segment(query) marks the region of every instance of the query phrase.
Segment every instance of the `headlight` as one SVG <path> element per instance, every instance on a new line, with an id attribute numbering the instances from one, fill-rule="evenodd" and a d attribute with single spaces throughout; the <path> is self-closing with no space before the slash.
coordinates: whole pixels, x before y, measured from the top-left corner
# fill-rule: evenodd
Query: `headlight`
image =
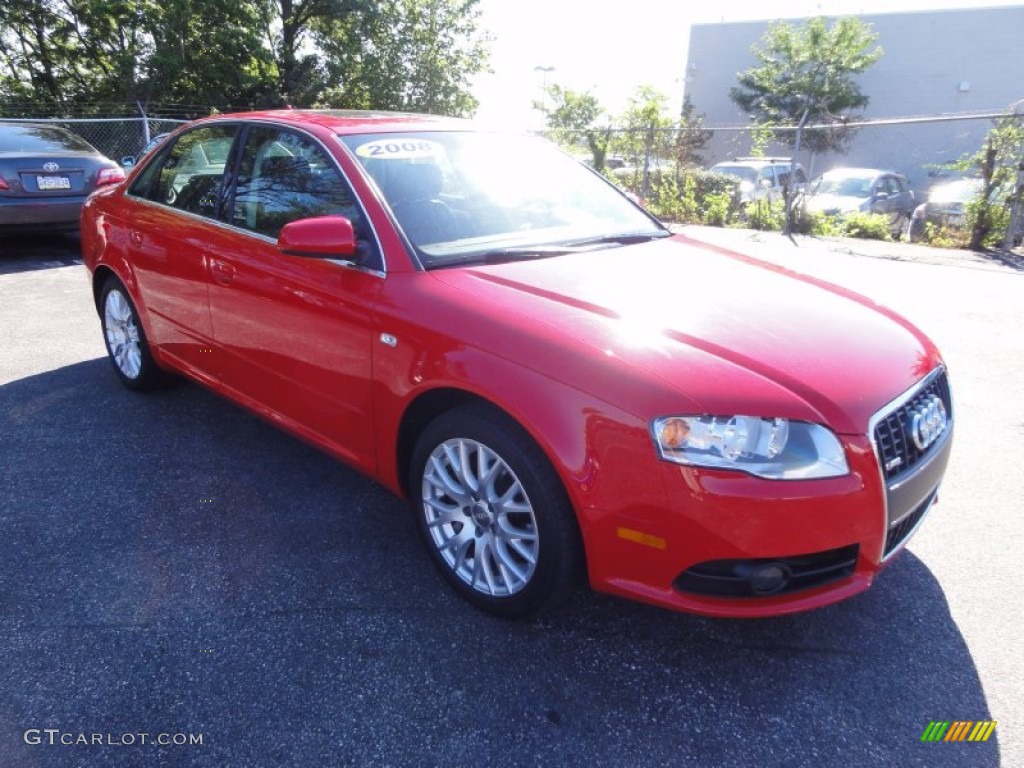
<path id="1" fill-rule="evenodd" d="M 849 472 L 843 447 L 836 435 L 825 426 L 779 418 L 763 418 L 751 416 L 668 416 L 654 419 L 651 423 L 651 433 L 660 458 L 680 464 L 741 471 L 767 479 L 810 479 L 842 476 Z"/>

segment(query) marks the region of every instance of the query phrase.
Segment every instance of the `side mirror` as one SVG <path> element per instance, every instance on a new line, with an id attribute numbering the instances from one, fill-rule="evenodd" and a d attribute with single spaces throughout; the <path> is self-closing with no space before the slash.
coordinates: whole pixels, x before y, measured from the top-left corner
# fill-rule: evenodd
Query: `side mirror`
<path id="1" fill-rule="evenodd" d="M 136 163 L 136 156 L 122 156 L 120 163 L 123 168 L 128 169 L 133 168 Z"/>
<path id="2" fill-rule="evenodd" d="M 877 192 L 873 194 L 873 198 L 875 201 L 882 202 L 888 200 L 889 196 L 887 192 Z"/>
<path id="3" fill-rule="evenodd" d="M 352 221 L 344 216 L 323 216 L 319 217 L 296 220 L 285 225 L 280 232 L 277 243 L 278 250 L 284 255 L 317 258 L 349 258 L 355 255 L 356 241 Z"/>

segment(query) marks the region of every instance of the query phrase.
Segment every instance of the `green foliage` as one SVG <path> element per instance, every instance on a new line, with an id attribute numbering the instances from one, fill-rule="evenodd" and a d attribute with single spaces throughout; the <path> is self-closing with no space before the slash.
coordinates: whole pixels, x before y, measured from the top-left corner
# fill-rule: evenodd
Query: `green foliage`
<path id="1" fill-rule="evenodd" d="M 327 81 L 339 84 L 328 88 L 318 95 L 317 105 L 422 112 L 454 116 L 469 116 L 476 110 L 477 102 L 470 92 L 470 78 L 486 69 L 488 38 L 477 33 L 480 16 L 479 0 L 384 0 L 353 11 L 349 16 L 333 17 L 321 21 L 316 28 L 315 41 L 326 56 Z"/>
<path id="2" fill-rule="evenodd" d="M 699 169 L 681 169 L 677 173 L 671 170 L 654 171 L 649 174 L 648 192 L 643 198 L 646 208 L 660 218 L 682 223 L 704 224 L 714 226 L 729 226 L 737 222 L 740 216 L 739 183 L 735 178 Z M 615 182 L 639 196 L 640 190 L 620 177 L 612 177 Z"/>
<path id="3" fill-rule="evenodd" d="M 841 228 L 842 236 L 866 239 L 890 240 L 890 224 L 888 216 L 882 214 L 863 212 L 854 212 L 843 215 L 837 222 Z"/>
<path id="4" fill-rule="evenodd" d="M 773 231 L 781 231 L 785 222 L 785 208 L 782 200 L 771 201 L 765 198 L 746 204 L 743 209 L 746 222 L 749 227 L 756 230 Z"/>
<path id="5" fill-rule="evenodd" d="M 868 99 L 851 76 L 862 73 L 882 55 L 882 49 L 874 45 L 878 36 L 865 24 L 855 17 L 840 18 L 830 25 L 824 16 L 808 20 L 802 27 L 783 22 L 772 23 L 760 41 L 752 50 L 759 63 L 738 75 L 738 85 L 731 89 L 730 98 L 757 122 L 771 126 L 797 126 L 805 114 L 809 125 L 830 123 L 847 119 L 852 111 L 867 106 Z M 848 143 L 851 135 L 850 129 L 810 129 L 803 132 L 802 145 L 813 152 L 842 151 Z M 774 136 L 778 140 L 793 145 L 797 134 L 793 131 L 780 131 Z"/>
<path id="6" fill-rule="evenodd" d="M 587 92 L 579 92 L 554 84 L 546 86 L 544 100 L 534 102 L 533 107 L 544 114 L 550 138 L 572 152 L 579 152 L 585 147 L 591 154 L 593 167 L 603 172 L 611 141 L 611 129 L 609 125 L 600 123 L 605 113 L 595 96 Z"/>
<path id="7" fill-rule="evenodd" d="M 750 134 L 751 144 L 749 154 L 753 157 L 764 157 L 770 144 L 775 140 L 775 132 L 771 126 L 766 124 L 757 124 L 751 129 Z"/>
<path id="8" fill-rule="evenodd" d="M 998 246 L 1009 223 L 1010 203 L 1017 179 L 1017 165 L 1024 157 L 1024 122 L 1019 116 L 998 119 L 988 133 L 982 147 L 975 153 L 966 155 L 950 167 L 962 173 L 978 173 L 982 180 L 982 188 L 978 197 L 967 204 L 967 218 L 971 235 L 968 246 L 974 250 Z"/>
<path id="9" fill-rule="evenodd" d="M 922 241 L 933 247 L 959 249 L 966 248 L 969 243 L 969 230 L 964 228 L 954 228 L 947 226 L 942 226 L 928 221 L 925 225 Z"/>
<path id="10" fill-rule="evenodd" d="M 313 105 L 425 111 L 453 115 L 468 115 L 476 108 L 468 80 L 487 67 L 487 37 L 479 33 L 479 0 L 63 0 L 1 0 L 0 5 L 0 107 L 8 114 L 45 111 L 60 113 L 98 111 L 102 102 L 174 102 L 196 105 L 195 114 L 205 114 L 210 107 L 308 106 Z"/>
<path id="11" fill-rule="evenodd" d="M 704 115 L 695 115 L 695 109 L 687 94 L 684 99 L 673 149 L 673 155 L 677 165 L 681 167 L 702 166 L 704 162 L 701 151 L 713 136 L 713 131 L 704 129 Z"/>
<path id="12" fill-rule="evenodd" d="M 844 233 L 842 220 L 834 216 L 830 216 L 818 211 L 808 211 L 801 206 L 795 209 L 796 214 L 794 232 L 821 237 L 841 237 Z"/>
<path id="13" fill-rule="evenodd" d="M 664 94 L 648 86 L 640 86 L 629 100 L 626 109 L 615 121 L 616 131 L 613 135 L 610 151 L 621 156 L 633 167 L 642 168 L 645 157 L 670 157 L 673 153 L 672 139 L 670 130 L 673 126 L 673 118 L 668 114 L 667 98 Z"/>
<path id="14" fill-rule="evenodd" d="M 637 88 L 624 111 L 611 119 L 596 98 L 588 92 L 577 92 L 553 83 L 545 87 L 545 98 L 534 102 L 533 107 L 545 115 L 548 136 L 572 153 L 589 152 L 594 167 L 604 173 L 608 155 L 621 156 L 631 170 L 624 173 L 608 173 L 609 177 L 637 192 L 641 192 L 644 163 L 648 162 L 649 174 L 666 171 L 672 165 L 681 168 L 702 164 L 701 150 L 713 134 L 703 127 L 703 115 L 696 115 L 690 100 L 684 100 L 682 113 L 677 121 L 669 112 L 667 96 L 645 85 Z"/>

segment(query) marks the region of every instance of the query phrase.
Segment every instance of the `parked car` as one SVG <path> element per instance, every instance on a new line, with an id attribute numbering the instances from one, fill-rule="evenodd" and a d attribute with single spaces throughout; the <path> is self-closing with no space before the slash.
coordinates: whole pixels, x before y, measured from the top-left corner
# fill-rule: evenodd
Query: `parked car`
<path id="1" fill-rule="evenodd" d="M 429 555 L 450 585 L 473 605 L 501 616 L 525 617 L 558 603 L 585 574 L 594 589 L 673 609 L 722 616 L 769 616 L 819 607 L 861 592 L 905 544 L 935 502 L 950 451 L 954 417 L 946 370 L 937 348 L 906 320 L 848 291 L 674 235 L 605 180 L 542 139 L 483 131 L 464 121 L 404 115 L 292 110 L 217 116 L 198 122 L 143 159 L 125 184 L 93 195 L 84 209 L 82 247 L 103 336 L 115 374 L 128 389 L 151 390 L 171 371 L 189 377 L 350 464 L 408 500 Z M 183 162 L 197 152 L 223 157 L 200 174 Z M 128 400 L 112 418 L 131 418 Z"/>
<path id="2" fill-rule="evenodd" d="M 956 229 L 966 227 L 966 204 L 980 194 L 982 187 L 982 179 L 965 178 L 946 182 L 933 186 L 928 195 L 928 200 L 915 208 L 907 225 L 907 239 L 912 242 L 918 242 L 923 238 L 927 224 Z"/>
<path id="3" fill-rule="evenodd" d="M 740 179 L 740 193 L 742 202 L 748 203 L 760 200 L 776 201 L 784 199 L 784 189 L 788 184 L 793 184 L 793 193 L 797 194 L 804 189 L 807 182 L 807 176 L 802 166 L 788 158 L 768 157 L 764 158 L 752 157 L 741 157 L 730 161 L 718 163 L 711 167 L 709 171 L 735 176 Z"/>
<path id="4" fill-rule="evenodd" d="M 119 183 L 125 179 L 124 170 L 83 139 L 64 129 L 44 124 L 0 122 L 0 228 L 78 229 L 81 206 L 89 194 L 98 188 Z"/>
<path id="5" fill-rule="evenodd" d="M 826 172 L 812 183 L 809 194 L 804 203 L 806 210 L 836 216 L 857 212 L 882 214 L 888 218 L 890 233 L 896 240 L 901 235 L 915 207 L 914 195 L 905 176 L 893 171 L 865 168 L 841 168 Z"/>

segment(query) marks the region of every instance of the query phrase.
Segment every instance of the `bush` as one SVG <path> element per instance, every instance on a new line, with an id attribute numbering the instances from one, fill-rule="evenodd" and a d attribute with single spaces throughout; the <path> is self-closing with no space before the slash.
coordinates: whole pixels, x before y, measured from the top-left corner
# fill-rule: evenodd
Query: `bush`
<path id="1" fill-rule="evenodd" d="M 821 237 L 838 237 L 843 235 L 843 229 L 841 221 L 835 217 L 827 215 L 819 211 L 809 211 L 802 205 L 795 205 L 793 209 L 793 232 L 800 234 L 806 234 Z"/>
<path id="2" fill-rule="evenodd" d="M 840 219 L 841 232 L 842 236 L 867 239 L 890 240 L 890 225 L 889 218 L 882 214 L 859 212 L 846 214 Z"/>
<path id="3" fill-rule="evenodd" d="M 643 198 L 646 208 L 660 218 L 681 223 L 703 224 L 717 226 L 727 226 L 737 221 L 741 213 L 739 198 L 739 181 L 733 177 L 698 169 L 682 169 L 678 171 L 657 169 L 649 172 L 647 194 L 641 195 L 641 174 L 635 172 L 610 174 L 610 178 L 621 187 Z"/>
<path id="4" fill-rule="evenodd" d="M 969 245 L 970 235 L 970 230 L 963 227 L 951 227 L 930 222 L 925 224 L 922 241 L 933 247 L 958 249 L 965 248 Z"/>
<path id="5" fill-rule="evenodd" d="M 749 227 L 756 230 L 769 231 L 782 231 L 785 221 L 785 208 L 783 200 L 772 201 L 761 199 L 745 205 L 743 210 Z"/>
<path id="6" fill-rule="evenodd" d="M 1000 246 L 1010 221 L 1011 212 L 1009 204 L 990 201 L 980 197 L 970 201 L 966 204 L 967 224 L 967 231 L 972 235 L 979 224 L 982 237 L 980 244 L 982 248 L 992 248 Z"/>

